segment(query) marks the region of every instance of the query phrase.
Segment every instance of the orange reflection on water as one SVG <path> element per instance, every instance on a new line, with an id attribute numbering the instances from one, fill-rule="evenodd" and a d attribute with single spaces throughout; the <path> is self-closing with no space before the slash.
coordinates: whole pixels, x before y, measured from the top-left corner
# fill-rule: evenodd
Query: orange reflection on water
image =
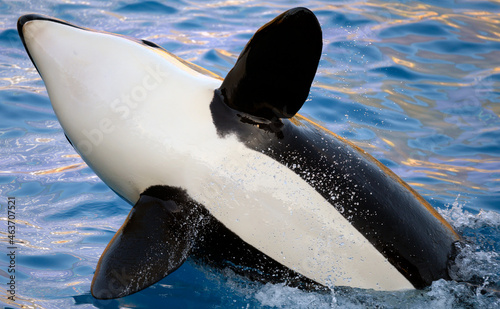
<path id="1" fill-rule="evenodd" d="M 60 167 L 50 169 L 46 170 L 34 171 L 0 171 L 0 174 L 23 174 L 40 175 L 44 175 L 58 173 L 70 170 L 77 170 L 83 168 L 87 166 L 85 162 L 80 162 L 82 163 L 78 163 Z M 62 156 L 65 157 L 72 157 L 72 155 L 67 155 L 69 156 Z"/>
<path id="2" fill-rule="evenodd" d="M 80 163 L 73 164 L 66 166 L 60 167 L 47 170 L 38 171 L 32 172 L 30 172 L 30 174 L 35 175 L 44 175 L 49 174 L 58 173 L 69 170 L 74 170 L 82 168 L 86 166 L 86 163 L 82 162 Z"/>
<path id="3" fill-rule="evenodd" d="M 460 185 L 464 185 L 469 188 L 479 190 L 484 190 L 485 188 L 478 186 L 471 182 L 466 180 L 466 178 L 462 176 L 462 174 L 472 172 L 487 174 L 495 173 L 499 173 L 500 170 L 483 169 L 474 167 L 453 165 L 440 163 L 433 163 L 431 162 L 413 159 L 407 159 L 406 161 L 402 161 L 401 163 L 408 166 L 428 169 L 426 170 L 415 170 L 415 172 L 424 173 L 427 177 L 449 183 Z M 484 160 L 476 159 L 452 159 L 447 162 L 458 161 L 466 161 L 485 164 L 488 163 L 500 163 L 497 161 L 488 159 Z M 455 175 L 439 172 L 442 171 L 455 174 Z M 416 185 L 414 182 L 412 185 Z"/>
<path id="4" fill-rule="evenodd" d="M 61 240 L 59 241 L 53 241 L 50 243 L 55 244 L 63 244 L 71 242 L 71 240 Z"/>
<path id="5" fill-rule="evenodd" d="M 21 224 L 27 226 L 34 228 L 41 229 L 41 227 L 30 223 L 24 220 L 16 219 L 9 219 L 9 221 L 12 221 L 16 223 L 14 224 L 21 225 Z M 8 220 L 7 217 L 0 217 L 0 221 L 6 221 Z M 0 234 L 8 234 L 6 233 L 0 232 Z"/>
<path id="6" fill-rule="evenodd" d="M 51 234 L 56 235 L 61 235 L 74 234 L 79 232 L 75 230 L 71 230 L 69 231 L 59 231 L 51 232 Z"/>
<path id="7" fill-rule="evenodd" d="M 324 89 L 333 91 L 344 94 L 354 95 L 358 95 L 361 93 L 355 89 L 343 87 L 338 87 L 333 85 L 327 84 L 320 82 L 315 82 L 313 86 L 316 87 Z M 363 92 L 365 93 L 370 92 L 375 90 L 367 88 L 363 88 Z"/>
<path id="8" fill-rule="evenodd" d="M 414 68 L 416 66 L 414 62 L 409 61 L 397 58 L 398 57 L 392 56 L 391 58 L 396 64 L 411 68 Z"/>
<path id="9" fill-rule="evenodd" d="M 465 172 L 492 173 L 500 173 L 500 169 L 494 170 L 477 168 L 468 166 L 448 165 L 449 164 L 436 163 L 425 161 L 408 158 L 406 161 L 402 161 L 401 163 L 408 166 L 414 167 L 431 168 L 429 169 L 441 170 L 454 173 Z M 479 160 L 477 159 L 470 162 L 481 163 L 496 163 L 500 164 L 500 162 L 493 160 Z M 456 159 L 454 160 L 448 160 L 451 161 L 459 161 Z M 465 161 L 470 161 L 469 159 Z"/>
<path id="10" fill-rule="evenodd" d="M 395 144 L 391 141 L 385 138 L 381 138 L 382 140 L 390 146 L 393 147 L 395 147 Z"/>

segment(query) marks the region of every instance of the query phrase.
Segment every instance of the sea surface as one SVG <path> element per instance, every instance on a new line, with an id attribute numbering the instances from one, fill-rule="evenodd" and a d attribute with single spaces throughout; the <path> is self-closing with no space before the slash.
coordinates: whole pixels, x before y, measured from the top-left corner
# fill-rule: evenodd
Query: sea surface
<path id="1" fill-rule="evenodd" d="M 9 308 L 393 308 L 499 308 L 500 268 L 500 1 L 389 1 L 293 1 L 213 0 L 131 1 L 64 0 L 0 1 L 0 307 Z M 355 143 L 377 158 L 412 186 L 455 227 L 469 244 L 458 259 L 459 270 L 453 270 L 454 281 L 438 280 L 426 289 L 402 292 L 380 292 L 337 287 L 328 292 L 307 292 L 277 284 L 255 283 L 224 270 L 220 271 L 199 266 L 189 261 L 173 274 L 146 290 L 117 300 L 99 301 L 90 296 L 90 283 L 98 260 L 106 245 L 123 222 L 131 207 L 108 188 L 81 159 L 67 142 L 52 109 L 43 83 L 25 52 L 16 30 L 17 17 L 27 13 L 39 13 L 63 19 L 78 25 L 153 41 L 182 58 L 225 77 L 248 40 L 259 27 L 284 11 L 295 6 L 305 6 L 314 11 L 323 27 L 324 47 L 321 62 L 308 99 L 300 113 Z M 15 301 L 9 300 L 11 255 L 13 238 L 15 248 Z M 15 234 L 8 234 L 9 197 L 15 198 Z"/>

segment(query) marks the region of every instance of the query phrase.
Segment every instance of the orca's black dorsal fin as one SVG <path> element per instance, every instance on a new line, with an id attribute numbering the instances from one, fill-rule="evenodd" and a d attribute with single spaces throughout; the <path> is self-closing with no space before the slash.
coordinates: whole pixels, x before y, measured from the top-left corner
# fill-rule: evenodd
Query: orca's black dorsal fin
<path id="1" fill-rule="evenodd" d="M 276 118 L 290 118 L 296 114 L 306 100 L 319 63 L 322 49 L 322 33 L 320 25 L 314 13 L 305 8 L 294 8 L 283 13 L 259 29 L 250 40 L 240 55 L 234 67 L 227 75 L 219 89 L 225 103 L 232 108 L 251 115 L 272 120 Z"/>
<path id="2" fill-rule="evenodd" d="M 126 296 L 141 290 L 155 283 L 174 271 L 183 264 L 191 252 L 198 226 L 189 221 L 194 220 L 195 207 L 184 192 L 180 189 L 162 186 L 154 186 L 145 191 L 132 209 L 126 220 L 110 242 L 99 260 L 91 286 L 91 292 L 94 297 L 100 299 L 108 299 Z"/>

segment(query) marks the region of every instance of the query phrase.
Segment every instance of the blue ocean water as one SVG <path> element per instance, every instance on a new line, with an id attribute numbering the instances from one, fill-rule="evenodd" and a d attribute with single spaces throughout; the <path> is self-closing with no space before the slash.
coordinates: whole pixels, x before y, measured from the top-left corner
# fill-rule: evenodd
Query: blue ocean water
<path id="1" fill-rule="evenodd" d="M 212 0 L 134 1 L 58 0 L 0 1 L 0 305 L 13 308 L 400 308 L 494 308 L 500 306 L 499 297 L 459 281 L 470 281 L 493 290 L 500 290 L 500 5 L 497 1 L 311 1 L 234 1 Z M 323 27 L 324 47 L 322 58 L 309 98 L 301 112 L 336 133 L 353 141 L 393 170 L 428 200 L 471 243 L 459 258 L 460 269 L 452 273 L 456 281 L 436 281 L 426 290 L 405 292 L 377 292 L 337 287 L 329 292 L 305 292 L 278 284 L 256 284 L 229 272 L 200 267 L 189 261 L 172 275 L 146 290 L 118 300 L 100 301 L 90 296 L 90 283 L 100 254 L 124 220 L 131 207 L 112 192 L 83 162 L 67 142 L 53 112 L 43 83 L 30 61 L 17 35 L 16 22 L 20 15 L 33 12 L 57 17 L 82 26 L 150 40 L 183 58 L 223 76 L 229 71 L 246 42 L 259 27 L 283 11 L 295 6 L 306 6 L 314 11 Z M 8 197 L 16 197 L 16 302 L 9 301 L 9 270 Z"/>

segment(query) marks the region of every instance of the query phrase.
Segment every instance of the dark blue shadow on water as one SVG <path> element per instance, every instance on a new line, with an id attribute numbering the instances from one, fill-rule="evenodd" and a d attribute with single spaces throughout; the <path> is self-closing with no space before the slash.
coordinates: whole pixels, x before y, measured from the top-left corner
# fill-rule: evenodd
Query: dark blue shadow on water
<path id="1" fill-rule="evenodd" d="M 102 309 L 109 309 L 120 308 L 120 304 L 118 300 L 99 300 L 95 298 L 89 293 L 81 295 L 73 296 L 74 302 L 75 300 L 75 305 L 78 305 L 91 304 L 96 307 Z"/>
<path id="2" fill-rule="evenodd" d="M 189 259 L 179 269 L 157 283 L 143 290 L 128 296 L 111 300 L 100 300 L 95 298 L 88 292 L 84 294 L 72 296 L 76 305 L 90 304 L 101 309 L 130 308 L 200 308 L 200 304 L 205 308 L 253 308 L 259 305 L 258 301 L 248 295 L 243 295 L 238 292 L 238 286 L 246 291 L 245 294 L 251 291 L 260 284 L 249 281 L 245 278 L 234 275 L 223 274 L 218 270 L 207 267 L 200 266 Z"/>
<path id="3" fill-rule="evenodd" d="M 140 12 L 144 13 L 167 14 L 172 14 L 177 12 L 178 10 L 173 7 L 165 5 L 155 1 L 144 1 L 137 3 L 124 5 L 116 10 L 115 11 L 123 13 L 135 13 Z"/>

